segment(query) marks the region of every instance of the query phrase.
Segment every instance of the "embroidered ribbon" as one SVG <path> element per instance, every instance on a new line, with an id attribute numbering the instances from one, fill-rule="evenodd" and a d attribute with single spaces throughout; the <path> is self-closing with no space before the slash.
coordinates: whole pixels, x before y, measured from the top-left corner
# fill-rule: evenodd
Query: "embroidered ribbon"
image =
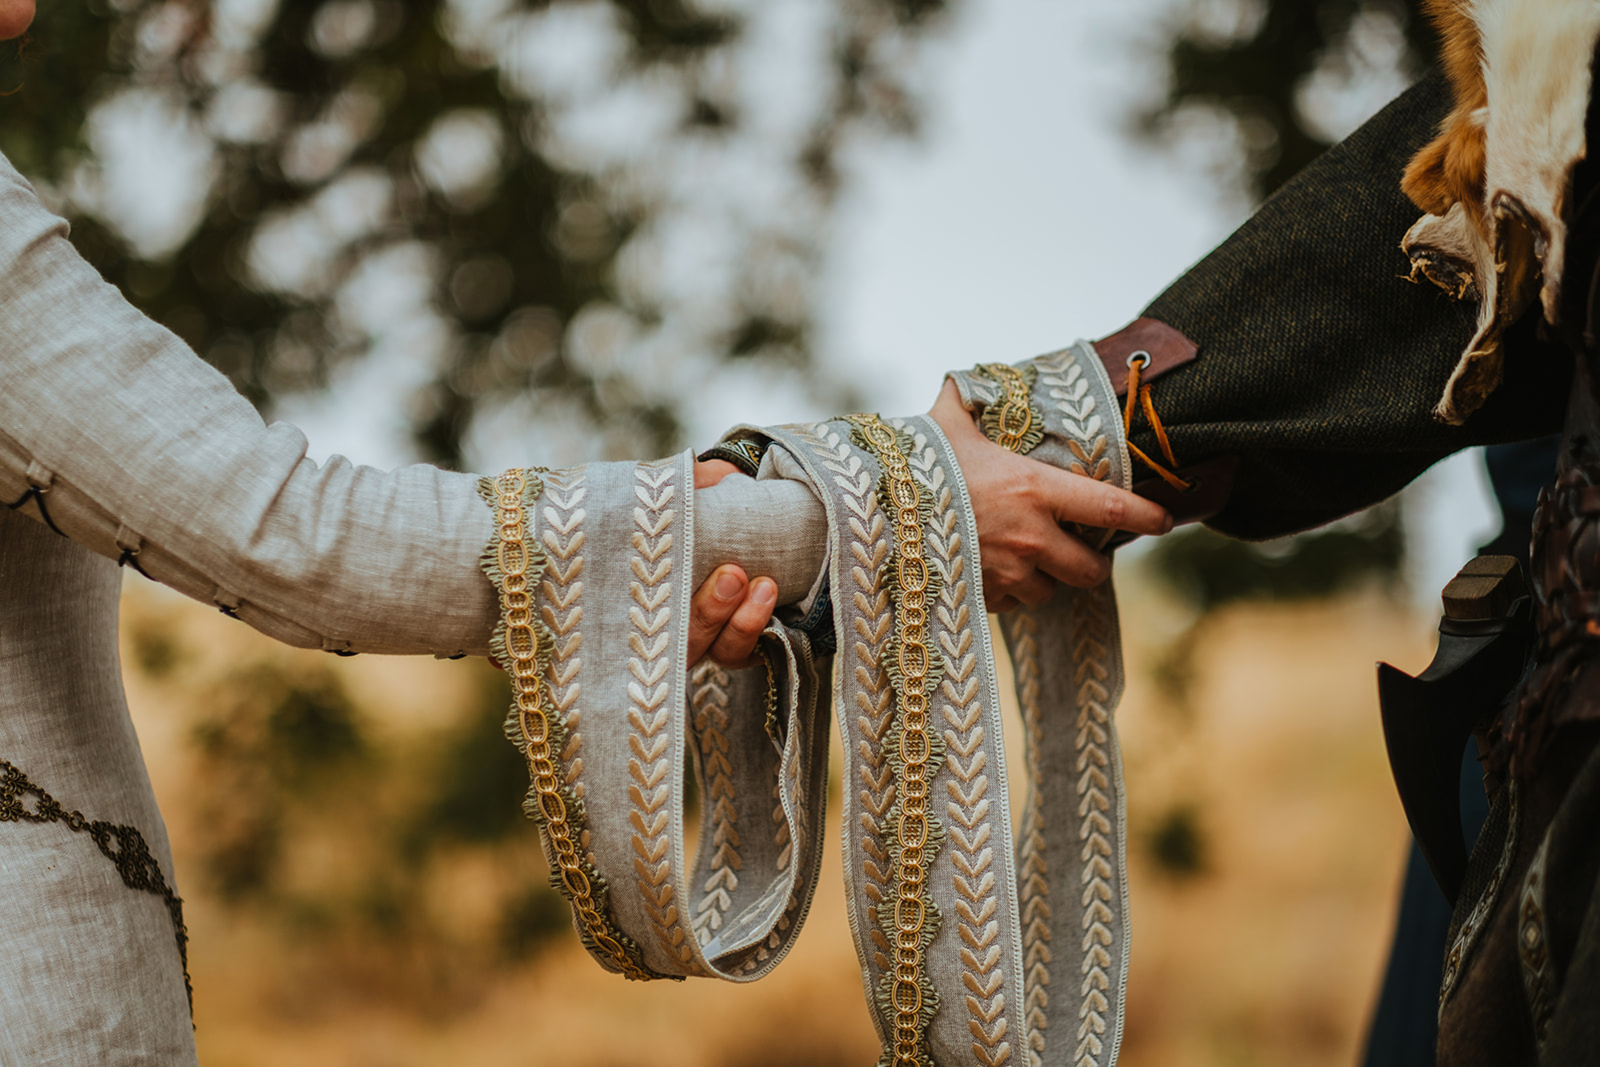
<path id="1" fill-rule="evenodd" d="M 836 655 L 819 656 L 805 633 L 775 621 L 763 637 L 764 669 L 729 672 L 710 664 L 684 671 L 693 526 L 692 456 L 645 464 L 598 464 L 537 479 L 512 471 L 484 490 L 499 518 L 491 569 L 507 620 L 495 647 L 517 682 L 508 732 L 530 761 L 530 815 L 539 821 L 557 885 L 572 903 L 583 942 L 602 965 L 633 977 L 715 976 L 745 982 L 766 974 L 791 947 L 816 886 L 826 777 L 826 702 L 818 678 L 830 675 L 841 728 L 847 902 L 870 1008 L 884 1045 L 882 1067 L 1063 1063 L 1107 1067 L 1120 1046 L 1128 940 L 1121 767 L 1112 717 L 1123 681 L 1111 589 L 1061 590 L 1046 607 L 1011 613 L 1003 622 L 1023 713 L 1028 786 L 1021 829 L 1012 840 L 996 667 L 981 588 L 975 520 L 954 454 L 932 420 L 861 415 L 819 424 L 733 431 L 730 437 L 787 452 L 827 511 Z M 980 426 L 1007 448 L 1126 487 L 1130 471 L 1112 387 L 1094 351 L 1085 343 L 1014 367 L 987 365 L 953 377 Z M 686 856 L 684 775 L 692 752 L 701 796 L 700 845 L 692 866 Z M 1110 532 L 1083 531 L 1097 545 Z"/>

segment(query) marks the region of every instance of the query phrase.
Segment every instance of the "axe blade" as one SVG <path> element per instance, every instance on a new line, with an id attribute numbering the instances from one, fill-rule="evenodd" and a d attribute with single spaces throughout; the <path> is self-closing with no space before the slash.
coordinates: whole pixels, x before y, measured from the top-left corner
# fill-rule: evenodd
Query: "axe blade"
<path id="1" fill-rule="evenodd" d="M 1447 690 L 1457 688 L 1415 678 L 1385 662 L 1377 665 L 1381 717 L 1390 765 L 1407 819 L 1419 849 L 1447 899 L 1454 905 L 1462 885 L 1468 858 L 1461 826 L 1459 777 L 1461 755 L 1471 731 L 1470 719 L 1454 707 Z"/>

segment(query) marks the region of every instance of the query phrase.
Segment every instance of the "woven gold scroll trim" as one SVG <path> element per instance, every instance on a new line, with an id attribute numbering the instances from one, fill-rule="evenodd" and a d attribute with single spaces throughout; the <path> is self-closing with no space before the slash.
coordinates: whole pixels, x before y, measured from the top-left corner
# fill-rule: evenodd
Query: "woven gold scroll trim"
<path id="1" fill-rule="evenodd" d="M 1002 363 L 978 364 L 976 372 L 997 382 L 1002 390 L 998 402 L 986 406 L 980 421 L 982 429 L 990 440 L 1015 453 L 1028 454 L 1043 440 L 1045 423 L 1043 415 L 1034 402 L 1033 394 L 1036 372 L 1032 365 L 1021 368 Z"/>
<path id="2" fill-rule="evenodd" d="M 557 760 L 567 741 L 564 720 L 549 701 L 546 677 L 553 645 L 552 633 L 535 612 L 533 591 L 547 563 L 542 549 L 528 538 L 527 503 L 542 492 L 541 479 L 527 470 L 513 467 L 494 480 L 480 482 L 480 491 L 495 510 L 495 532 L 482 566 L 499 593 L 501 616 L 491 647 L 512 679 L 513 697 L 506 733 L 524 754 L 530 770 L 530 787 L 523 809 L 543 830 L 553 885 L 571 904 L 583 944 L 603 965 L 637 981 L 660 977 L 642 964 L 638 947 L 610 922 L 606 907 L 607 885 L 581 850 L 584 820 L 582 803 L 563 782 Z"/>
<path id="3" fill-rule="evenodd" d="M 915 479 L 907 455 L 911 441 L 875 415 L 850 415 L 858 445 L 874 454 L 883 470 L 878 492 L 892 520 L 892 546 L 887 564 L 895 624 L 886 651 L 887 669 L 895 697 L 896 716 L 885 739 L 898 796 L 886 819 L 893 875 L 891 900 L 876 905 L 875 916 L 892 941 L 891 967 L 878 988 L 879 1009 L 894 1020 L 891 1039 L 882 1063 L 896 1067 L 933 1067 L 926 1032 L 940 1004 L 927 971 L 927 952 L 941 920 L 928 888 L 930 870 L 944 834 L 930 807 L 931 783 L 944 761 L 943 739 L 931 728 L 929 697 L 944 666 L 939 651 L 929 641 L 929 613 L 939 585 L 924 551 L 924 528 L 932 509 L 931 493 Z"/>

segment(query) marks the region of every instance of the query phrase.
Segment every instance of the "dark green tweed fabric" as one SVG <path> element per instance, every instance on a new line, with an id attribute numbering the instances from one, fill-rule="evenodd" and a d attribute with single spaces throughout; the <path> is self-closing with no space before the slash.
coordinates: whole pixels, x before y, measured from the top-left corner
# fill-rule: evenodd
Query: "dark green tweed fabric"
<path id="1" fill-rule="evenodd" d="M 1185 464 L 1232 452 L 1242 458 L 1230 506 L 1209 524 L 1236 537 L 1265 538 L 1316 526 L 1390 496 L 1443 456 L 1467 446 L 1536 437 L 1560 431 L 1571 366 L 1564 349 L 1535 340 L 1531 315 L 1508 340 L 1506 381 L 1486 406 L 1461 427 L 1446 426 L 1430 414 L 1471 332 L 1476 309 L 1429 284 L 1408 282 L 1409 264 L 1398 243 L 1420 214 L 1398 189 L 1403 168 L 1449 110 L 1449 92 L 1442 76 L 1422 80 L 1270 198 L 1251 219 L 1153 302 L 1144 314 L 1172 325 L 1199 345 L 1199 359 L 1158 379 L 1153 394 L 1179 460 Z M 1154 455 L 1154 438 L 1140 419 L 1133 440 Z"/>

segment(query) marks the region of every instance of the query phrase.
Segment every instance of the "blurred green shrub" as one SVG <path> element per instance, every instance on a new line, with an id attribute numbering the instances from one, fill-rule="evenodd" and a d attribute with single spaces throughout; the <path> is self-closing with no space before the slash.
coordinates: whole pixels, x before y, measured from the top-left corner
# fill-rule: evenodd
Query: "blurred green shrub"
<path id="1" fill-rule="evenodd" d="M 1144 558 L 1145 564 L 1162 585 L 1194 609 L 1203 613 L 1237 600 L 1296 600 L 1329 597 L 1369 581 L 1392 588 L 1400 579 L 1405 556 L 1405 539 L 1398 502 L 1390 501 L 1322 529 L 1262 543 L 1249 543 L 1228 538 L 1203 527 L 1195 527 L 1160 538 Z"/>
<path id="2" fill-rule="evenodd" d="M 534 885 L 512 899 L 503 916 L 499 939 L 504 958 L 513 962 L 525 959 L 552 940 L 572 932 L 571 914 L 568 905 L 556 890 L 546 885 Z"/>
<path id="3" fill-rule="evenodd" d="M 336 678 L 327 671 L 293 674 L 272 663 L 259 663 L 236 670 L 216 685 L 212 701 L 219 713 L 195 725 L 193 732 L 199 782 L 203 789 L 201 826 L 206 868 L 215 888 L 225 899 L 266 901 L 282 894 L 285 852 L 294 824 L 313 812 L 327 813 L 328 794 L 348 791 L 368 772 L 375 753 L 364 737 L 355 706 Z"/>
<path id="4" fill-rule="evenodd" d="M 1209 852 L 1198 804 L 1186 802 L 1174 805 L 1158 818 L 1145 835 L 1146 851 L 1157 870 L 1176 881 L 1184 881 L 1206 872 Z"/>
<path id="5" fill-rule="evenodd" d="M 511 689 L 504 673 L 487 671 L 480 687 L 481 699 L 463 726 L 440 740 L 438 767 L 428 778 L 428 796 L 413 827 L 413 841 L 423 848 L 441 836 L 469 842 L 494 843 L 517 831 L 532 832 L 532 824 L 525 819 L 521 806 L 528 787 L 528 768 L 520 752 L 505 738 L 504 725 Z"/>

